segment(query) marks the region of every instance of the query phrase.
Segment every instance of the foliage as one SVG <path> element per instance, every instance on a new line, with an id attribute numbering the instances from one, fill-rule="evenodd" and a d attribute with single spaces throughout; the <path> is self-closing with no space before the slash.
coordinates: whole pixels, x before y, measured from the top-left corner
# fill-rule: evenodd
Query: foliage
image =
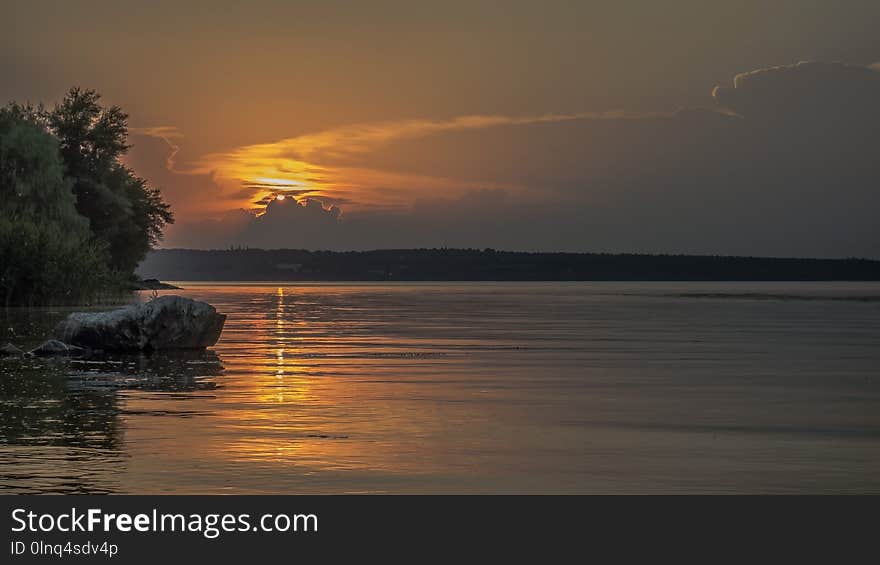
<path id="1" fill-rule="evenodd" d="M 58 142 L 35 119 L 31 108 L 12 104 L 0 110 L 0 210 L 6 218 L 28 218 L 57 223 L 73 229 L 85 229 L 88 223 L 77 213 L 69 182 L 63 177 L 64 169 L 58 153 Z"/>
<path id="2" fill-rule="evenodd" d="M 118 275 L 111 273 L 106 263 L 106 255 L 101 244 L 90 239 L 86 231 L 77 234 L 63 228 L 56 222 L 36 222 L 23 218 L 12 218 L 4 216 L 0 219 L 0 305 L 18 305 L 71 304 L 91 301 L 97 296 L 119 287 Z"/>
<path id="3" fill-rule="evenodd" d="M 163 201 L 160 193 L 119 161 L 127 149 L 127 115 L 118 107 L 103 108 L 97 92 L 74 88 L 51 111 L 13 103 L 0 109 L 0 305 L 28 305 L 90 301 L 100 294 L 123 287 L 147 252 L 160 242 L 165 225 L 173 221 L 169 206 Z"/>
<path id="4" fill-rule="evenodd" d="M 65 166 L 66 175 L 70 178 L 78 212 L 89 220 L 91 229 L 95 236 L 107 245 L 112 268 L 131 273 L 150 248 L 158 244 L 165 225 L 174 221 L 169 206 L 163 201 L 159 192 L 121 163 L 120 159 L 128 149 L 128 116 L 117 106 L 101 107 L 99 94 L 94 91 L 73 88 L 53 110 L 43 113 L 49 129 L 59 140 L 60 154 Z"/>

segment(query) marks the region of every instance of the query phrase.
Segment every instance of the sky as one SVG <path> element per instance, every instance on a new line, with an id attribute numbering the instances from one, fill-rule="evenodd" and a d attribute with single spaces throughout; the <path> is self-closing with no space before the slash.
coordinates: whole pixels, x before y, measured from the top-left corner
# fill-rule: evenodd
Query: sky
<path id="1" fill-rule="evenodd" d="M 171 2 L 0 0 L 6 22 L 0 44 L 0 100 L 54 103 L 73 85 L 94 89 L 130 114 L 132 148 L 125 161 L 164 193 L 178 221 L 167 229 L 163 247 L 224 248 L 233 245 L 272 248 L 346 249 L 456 247 L 534 250 L 731 254 L 767 256 L 880 257 L 877 225 L 880 133 L 880 4 L 875 1 L 753 0 L 422 2 L 255 1 Z"/>

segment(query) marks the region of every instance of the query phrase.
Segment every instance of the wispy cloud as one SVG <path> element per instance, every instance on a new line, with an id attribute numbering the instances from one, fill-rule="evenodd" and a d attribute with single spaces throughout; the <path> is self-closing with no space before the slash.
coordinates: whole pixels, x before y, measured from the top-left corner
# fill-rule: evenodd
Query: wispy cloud
<path id="1" fill-rule="evenodd" d="M 349 125 L 288 138 L 269 143 L 242 146 L 231 151 L 207 155 L 197 163 L 195 172 L 228 169 L 233 176 L 238 172 L 246 173 L 253 168 L 265 166 L 283 179 L 285 174 L 298 173 L 303 169 L 300 162 L 314 161 L 323 156 L 334 156 L 366 152 L 381 144 L 402 139 L 424 137 L 456 130 L 480 129 L 503 126 L 591 119 L 618 119 L 652 117 L 660 114 L 616 112 L 590 112 L 570 114 L 548 114 L 532 116 L 476 115 L 458 117 L 448 120 L 412 120 Z M 272 177 L 267 171 L 262 177 Z"/>
<path id="2" fill-rule="evenodd" d="M 174 171 L 176 163 L 175 159 L 180 150 L 178 142 L 184 137 L 182 132 L 177 128 L 173 126 L 155 126 L 153 127 L 130 128 L 130 133 L 136 135 L 140 135 L 157 138 L 163 140 L 168 146 L 170 151 L 166 159 L 166 166 L 169 171 Z"/>

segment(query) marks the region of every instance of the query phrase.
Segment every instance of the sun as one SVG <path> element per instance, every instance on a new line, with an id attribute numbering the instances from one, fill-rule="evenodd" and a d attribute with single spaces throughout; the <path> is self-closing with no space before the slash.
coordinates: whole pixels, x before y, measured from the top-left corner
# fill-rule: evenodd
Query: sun
<path id="1" fill-rule="evenodd" d="M 284 194 L 280 194 L 276 196 L 276 200 L 282 201 L 285 199 L 285 195 Z"/>

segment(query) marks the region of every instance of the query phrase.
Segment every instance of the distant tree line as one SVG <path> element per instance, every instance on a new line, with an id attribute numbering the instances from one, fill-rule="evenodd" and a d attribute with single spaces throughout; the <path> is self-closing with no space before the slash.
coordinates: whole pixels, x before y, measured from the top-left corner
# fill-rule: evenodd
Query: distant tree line
<path id="1" fill-rule="evenodd" d="M 576 253 L 539 253 L 470 249 L 413 249 L 352 252 L 315 251 L 285 249 L 273 250 L 247 249 L 211 250 L 164 249 L 151 252 L 138 269 L 143 276 L 178 281 L 477 281 L 565 281 L 664 280 L 681 281 L 728 280 L 880 280 L 880 261 L 857 259 L 818 259 L 675 255 Z"/>
<path id="2" fill-rule="evenodd" d="M 96 91 L 74 88 L 51 110 L 38 106 L 11 103 L 0 109 L 0 304 L 7 306 L 89 302 L 104 293 L 115 292 L 127 287 L 138 264 L 160 240 L 166 224 L 173 222 L 172 213 L 158 191 L 122 163 L 121 158 L 129 150 L 127 116 L 118 106 L 103 107 Z"/>

